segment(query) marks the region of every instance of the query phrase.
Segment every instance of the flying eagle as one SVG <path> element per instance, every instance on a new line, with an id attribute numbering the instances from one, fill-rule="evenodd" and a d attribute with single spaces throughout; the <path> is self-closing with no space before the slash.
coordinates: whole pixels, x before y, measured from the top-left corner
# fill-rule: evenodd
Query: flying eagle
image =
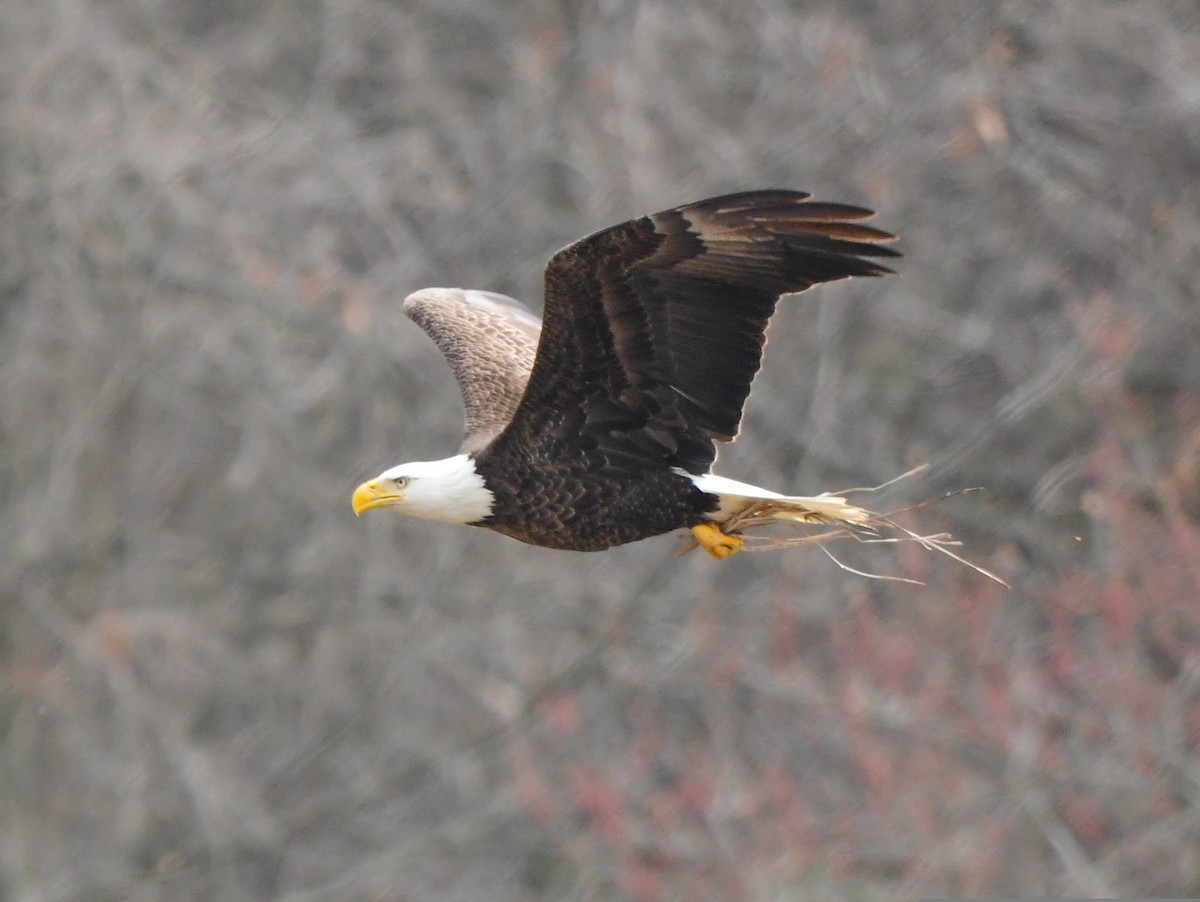
<path id="1" fill-rule="evenodd" d="M 766 327 L 780 296 L 804 291 L 817 283 L 892 272 L 872 259 L 900 256 L 882 244 L 895 236 L 859 223 L 874 212 L 859 207 L 814 201 L 799 191 L 764 190 L 710 198 L 606 228 L 555 253 L 545 269 L 543 321 L 511 298 L 485 291 L 435 288 L 418 291 L 404 301 L 404 311 L 431 337 L 453 369 L 465 402 L 466 430 L 460 453 L 444 460 L 400 464 L 357 487 L 351 500 L 355 514 L 379 507 L 419 517 L 486 527 L 527 543 L 558 549 L 596 551 L 683 528 L 715 559 L 734 554 L 744 542 L 736 529 L 721 526 L 755 505 L 768 504 L 773 520 L 853 522 L 861 511 L 838 496 L 786 496 L 710 473 L 718 443 L 735 439 L 752 381 L 760 366 Z"/>

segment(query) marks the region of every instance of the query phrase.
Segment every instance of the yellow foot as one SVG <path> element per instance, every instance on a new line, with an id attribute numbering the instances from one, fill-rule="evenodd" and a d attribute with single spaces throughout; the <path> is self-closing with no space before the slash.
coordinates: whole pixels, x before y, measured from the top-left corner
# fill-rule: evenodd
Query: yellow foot
<path id="1" fill-rule="evenodd" d="M 728 535 L 722 532 L 717 523 L 709 521 L 689 528 L 693 537 L 699 546 L 715 559 L 724 559 L 738 552 L 744 544 L 744 540 L 741 536 Z"/>

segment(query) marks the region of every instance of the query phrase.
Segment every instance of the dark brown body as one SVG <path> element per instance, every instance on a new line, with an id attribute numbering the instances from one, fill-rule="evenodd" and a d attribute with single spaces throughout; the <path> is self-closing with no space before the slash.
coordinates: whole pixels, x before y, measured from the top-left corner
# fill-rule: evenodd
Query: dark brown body
<path id="1" fill-rule="evenodd" d="M 564 467 L 560 464 L 548 469 L 517 471 L 501 469 L 501 463 L 485 454 L 474 463 L 498 501 L 490 517 L 476 524 L 530 544 L 563 550 L 597 551 L 695 525 L 705 521 L 718 504 L 716 496 L 698 490 L 689 479 L 665 469 L 632 475 L 604 470 L 589 472 L 586 466 Z"/>

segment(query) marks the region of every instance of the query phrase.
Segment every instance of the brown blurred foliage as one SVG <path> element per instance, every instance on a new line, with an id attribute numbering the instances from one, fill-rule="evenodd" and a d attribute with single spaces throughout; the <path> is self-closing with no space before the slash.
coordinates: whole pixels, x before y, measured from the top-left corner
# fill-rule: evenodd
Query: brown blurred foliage
<path id="1" fill-rule="evenodd" d="M 1194 2 L 752 3 L 153 0 L 63 0 L 0 6 L 0 900 L 890 899 L 923 895 L 1200 895 L 1200 9 Z M 351 487 L 387 464 L 450 454 L 461 429 L 456 386 L 434 349 L 397 311 L 400 297 L 429 283 L 486 287 L 538 302 L 541 264 L 559 245 L 616 220 L 725 190 L 790 186 L 880 210 L 879 224 L 902 235 L 901 276 L 829 286 L 780 310 L 741 440 L 721 458 L 726 475 L 802 492 L 881 482 L 925 460 L 930 473 L 895 490 L 897 504 L 976 484 L 989 491 L 923 509 L 913 522 L 959 533 L 972 557 L 1014 583 L 1007 593 L 945 559 L 885 550 L 864 564 L 927 581 L 920 589 L 846 575 L 816 552 L 675 558 L 672 537 L 589 556 L 529 549 L 489 532 L 349 513 Z"/>

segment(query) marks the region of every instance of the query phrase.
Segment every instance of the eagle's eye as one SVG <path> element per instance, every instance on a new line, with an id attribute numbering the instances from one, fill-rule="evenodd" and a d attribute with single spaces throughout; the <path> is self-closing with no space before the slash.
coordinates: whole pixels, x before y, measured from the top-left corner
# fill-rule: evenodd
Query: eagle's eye
<path id="1" fill-rule="evenodd" d="M 410 478 L 403 476 L 394 478 L 393 482 L 396 489 L 401 490 L 405 488 L 408 484 Z"/>

